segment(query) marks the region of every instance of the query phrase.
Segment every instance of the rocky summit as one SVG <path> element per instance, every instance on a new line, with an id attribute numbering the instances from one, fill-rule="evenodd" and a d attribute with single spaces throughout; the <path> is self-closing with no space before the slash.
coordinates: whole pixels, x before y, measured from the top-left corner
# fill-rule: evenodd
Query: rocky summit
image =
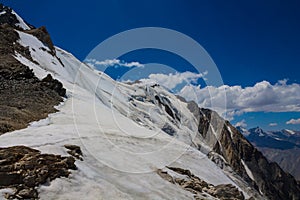
<path id="1" fill-rule="evenodd" d="M 7 13 L 0 16 L 0 79 L 1 83 L 0 88 L 0 106 L 1 110 L 0 115 L 0 134 L 22 128 L 25 128 L 30 122 L 45 118 L 48 114 L 57 111 L 54 107 L 60 103 L 65 95 L 65 90 L 60 82 L 56 80 L 54 80 L 50 74 L 41 80 L 38 79 L 30 68 L 19 62 L 14 56 L 15 52 L 17 52 L 33 62 L 35 62 L 30 54 L 29 48 L 22 46 L 16 41 L 20 39 L 18 34 L 14 28 L 22 29 L 15 24 L 19 23 L 16 17 L 9 8 L 0 5 L 0 11 Z M 48 43 L 52 44 L 51 40 L 47 39 Z"/>

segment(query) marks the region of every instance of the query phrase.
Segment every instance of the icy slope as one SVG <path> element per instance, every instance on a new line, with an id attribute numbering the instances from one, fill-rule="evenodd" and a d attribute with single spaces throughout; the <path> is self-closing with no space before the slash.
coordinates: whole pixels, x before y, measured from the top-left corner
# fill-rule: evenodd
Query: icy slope
<path id="1" fill-rule="evenodd" d="M 50 115 L 48 119 L 34 123 L 26 129 L 13 132 L 2 135 L 0 141 L 0 146 L 24 145 L 36 148 L 45 153 L 67 154 L 62 146 L 69 143 L 77 144 L 83 148 L 84 160 L 75 162 L 80 169 L 72 173 L 71 179 L 62 179 L 51 182 L 50 186 L 41 186 L 41 199 L 83 199 L 192 199 L 194 194 L 166 181 L 157 175 L 156 170 L 169 166 L 173 166 L 191 170 L 197 176 L 209 183 L 216 184 L 234 184 L 221 169 L 208 159 L 206 155 L 192 147 L 197 127 L 196 121 L 184 102 L 178 101 L 176 97 L 158 86 L 140 84 L 134 85 L 127 85 L 116 82 L 106 75 L 83 64 L 70 54 L 56 47 L 56 56 L 63 62 L 62 66 L 57 58 L 49 53 L 46 46 L 33 36 L 19 31 L 20 39 L 19 43 L 24 46 L 28 46 L 32 57 L 37 63 L 32 62 L 16 52 L 16 58 L 25 65 L 29 66 L 41 79 L 49 73 L 62 82 L 67 90 L 67 97 L 63 105 L 58 108 L 60 112 Z"/>
<path id="2" fill-rule="evenodd" d="M 0 25 L 4 24 L 8 24 L 18 29 L 25 30 L 30 30 L 30 29 L 29 25 L 25 23 L 25 22 L 15 11 L 8 7 L 4 6 L 0 3 L 0 14 L 1 18 L 0 21 Z"/>

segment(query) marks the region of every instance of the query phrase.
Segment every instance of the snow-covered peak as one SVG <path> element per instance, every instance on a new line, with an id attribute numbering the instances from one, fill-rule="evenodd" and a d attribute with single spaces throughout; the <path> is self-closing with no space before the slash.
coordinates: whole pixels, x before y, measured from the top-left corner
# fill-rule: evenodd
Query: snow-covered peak
<path id="1" fill-rule="evenodd" d="M 287 129 L 285 129 L 282 131 L 291 135 L 293 135 L 297 132 Z"/>
<path id="2" fill-rule="evenodd" d="M 8 134 L 3 137 L 0 144 L 9 145 L 16 142 L 16 136 L 25 145 L 38 147 L 43 151 L 49 153 L 61 151 L 62 144 L 72 141 L 84 147 L 85 161 L 79 164 L 80 175 L 75 175 L 75 179 L 70 182 L 56 183 L 50 183 L 60 189 L 60 183 L 69 189 L 68 193 L 74 194 L 85 187 L 85 193 L 92 195 L 96 193 L 88 185 L 102 184 L 106 188 L 111 188 L 108 183 L 117 186 L 115 193 L 119 189 L 132 197 L 143 196 L 147 199 L 172 199 L 176 198 L 185 199 L 184 195 L 191 195 L 187 193 L 182 193 L 176 186 L 168 185 L 156 175 L 155 170 L 171 165 L 190 170 L 200 178 L 212 184 L 231 184 L 236 185 L 223 170 L 219 168 L 201 151 L 194 146 L 195 141 L 201 147 L 209 146 L 196 137 L 198 130 L 198 123 L 196 118 L 189 110 L 186 102 L 179 101 L 177 97 L 157 84 L 145 83 L 126 84 L 115 81 L 105 74 L 92 68 L 76 59 L 73 55 L 55 46 L 55 55 L 52 55 L 48 48 L 33 35 L 18 31 L 20 37 L 19 44 L 30 49 L 31 60 L 16 52 L 15 57 L 23 64 L 31 68 L 40 79 L 50 74 L 55 78 L 62 82 L 67 91 L 67 98 L 64 105 L 59 108 L 60 112 L 52 116 L 47 120 L 34 123 L 27 129 L 18 131 L 19 134 Z M 62 198 L 68 198 L 63 191 L 54 190 L 53 194 L 58 195 Z M 129 172 L 124 179 L 117 178 L 123 176 L 121 172 Z M 161 185 L 169 192 L 160 193 Z M 136 175 L 136 173 L 148 172 L 148 175 Z M 48 194 L 49 188 L 44 188 L 45 192 L 41 196 Z M 244 193 L 247 198 L 247 192 Z"/>
<path id="3" fill-rule="evenodd" d="M 3 24 L 8 24 L 13 27 L 22 29 L 23 30 L 30 30 L 30 28 L 29 26 L 16 12 L 10 8 L 1 4 L 0 5 L 0 25 Z"/>
<path id="4" fill-rule="evenodd" d="M 239 126 L 237 127 L 236 127 L 240 132 L 241 134 L 242 132 L 242 135 L 246 136 L 246 137 L 250 135 L 250 133 L 246 128 Z"/>
<path id="5" fill-rule="evenodd" d="M 264 130 L 259 127 L 255 127 L 257 128 L 250 129 L 249 132 L 252 133 L 256 134 L 260 137 L 262 137 L 266 135 L 267 134 L 263 131 Z"/>
<path id="6" fill-rule="evenodd" d="M 13 10 L 12 9 L 12 14 L 14 14 L 19 22 L 20 23 L 16 23 L 16 27 L 17 26 L 23 29 L 24 30 L 29 30 L 30 28 L 20 16 Z"/>
<path id="7" fill-rule="evenodd" d="M 28 47 L 30 55 L 15 51 L 14 55 L 16 59 L 33 70 L 36 76 L 41 79 L 50 74 L 61 82 L 67 90 L 65 102 L 58 108 L 59 112 L 49 116 L 48 119 L 33 123 L 26 129 L 1 136 L 0 146 L 15 145 L 24 145 L 34 147 L 46 153 L 55 153 L 64 154 L 63 145 L 67 143 L 74 143 L 82 146 L 84 162 L 76 161 L 79 171 L 72 176 L 70 180 L 60 180 L 56 182 L 52 182 L 50 187 L 45 186 L 41 187 L 41 199 L 69 199 L 80 193 L 85 195 L 77 198 L 92 199 L 96 196 L 102 196 L 109 189 L 109 197 L 104 195 L 104 199 L 166 199 L 189 199 L 195 197 L 194 193 L 183 190 L 158 177 L 157 171 L 169 166 L 179 168 L 185 171 L 190 171 L 198 177 L 211 184 L 230 184 L 237 187 L 248 198 L 254 194 L 259 195 L 248 185 L 234 172 L 238 170 L 244 171 L 254 181 L 257 173 L 252 173 L 253 165 L 245 158 L 240 165 L 241 157 L 230 157 L 230 162 L 235 163 L 229 166 L 226 157 L 219 163 L 212 162 L 207 155 L 212 152 L 222 152 L 226 155 L 239 155 L 238 149 L 234 145 L 235 139 L 241 137 L 231 125 L 227 126 L 229 132 L 222 133 L 224 120 L 212 111 L 205 109 L 200 109 L 197 104 L 191 109 L 192 102 L 180 101 L 176 96 L 157 84 L 148 82 L 124 83 L 117 82 L 104 73 L 96 70 L 81 62 L 71 54 L 57 47 L 50 48 L 31 31 L 22 31 L 18 30 L 19 38 L 18 43 L 24 47 Z M 258 128 L 254 130 L 260 135 L 265 133 Z M 244 142 L 238 145 L 247 145 L 248 141 L 238 140 Z M 237 170 L 230 166 L 240 166 Z M 250 131 L 241 130 L 249 135 Z M 224 145 L 230 144 L 226 150 Z M 208 132 L 202 133 L 199 129 Z M 227 140 L 229 133 L 231 137 Z M 160 188 L 164 188 L 163 193 Z"/>

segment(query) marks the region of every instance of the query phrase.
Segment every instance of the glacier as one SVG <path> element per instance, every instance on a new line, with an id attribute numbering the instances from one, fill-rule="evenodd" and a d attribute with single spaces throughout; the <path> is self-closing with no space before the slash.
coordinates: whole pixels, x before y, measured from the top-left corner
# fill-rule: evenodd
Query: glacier
<path id="1" fill-rule="evenodd" d="M 56 56 L 51 55 L 49 48 L 35 37 L 22 31 L 18 31 L 20 38 L 19 43 L 23 46 L 29 48 L 34 63 L 16 52 L 15 58 L 33 70 L 37 77 L 41 79 L 50 73 L 54 78 L 62 82 L 67 91 L 66 97 L 63 103 L 57 107 L 58 112 L 50 115 L 45 119 L 32 123 L 28 128 L 1 135 L 0 146 L 25 145 L 39 150 L 44 153 L 68 155 L 64 148 L 64 144 L 72 143 L 82 147 L 84 161 L 76 161 L 79 170 L 73 171 L 70 178 L 57 179 L 47 185 L 39 186 L 40 199 L 93 199 L 193 199 L 193 194 L 166 181 L 157 175 L 156 170 L 163 169 L 167 166 L 178 167 L 189 170 L 196 175 L 207 182 L 215 185 L 222 184 L 231 184 L 237 186 L 244 193 L 245 197 L 249 197 L 246 191 L 242 190 L 227 174 L 208 158 L 205 152 L 211 151 L 211 147 L 196 136 L 198 126 L 197 121 L 187 107 L 187 103 L 179 100 L 176 96 L 157 85 L 146 83 L 129 84 L 117 82 L 105 74 L 81 62 L 71 54 L 55 46 Z M 194 142 L 203 146 L 202 152 L 195 148 Z"/>

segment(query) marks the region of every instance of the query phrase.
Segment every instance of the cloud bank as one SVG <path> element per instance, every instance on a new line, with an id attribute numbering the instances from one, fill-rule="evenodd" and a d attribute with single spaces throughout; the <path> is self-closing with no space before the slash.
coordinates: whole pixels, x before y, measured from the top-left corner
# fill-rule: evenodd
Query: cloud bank
<path id="1" fill-rule="evenodd" d="M 219 87 L 209 86 L 202 88 L 198 85 L 195 84 L 199 78 L 205 78 L 206 72 L 202 74 L 197 74 L 190 72 L 183 72 L 185 73 L 167 74 L 153 74 L 149 75 L 149 79 L 144 79 L 144 81 L 153 80 L 169 89 L 173 89 L 180 84 L 186 83 L 182 89 L 175 94 L 177 94 L 187 99 L 196 101 L 200 107 L 213 109 L 229 120 L 232 120 L 235 116 L 250 112 L 300 112 L 300 85 L 295 83 L 291 84 L 287 84 L 287 80 L 279 80 L 275 85 L 267 81 L 262 81 L 257 83 L 253 86 L 247 87 L 223 85 Z M 222 109 L 223 104 L 226 97 L 226 110 Z M 290 123 L 299 123 L 300 119 L 289 122 Z M 271 126 L 275 126 L 275 123 L 272 123 Z M 212 98 L 214 104 L 212 106 Z"/>
<path id="2" fill-rule="evenodd" d="M 118 66 L 131 68 L 134 67 L 144 67 L 144 65 L 138 62 L 128 62 L 122 61 L 118 59 L 113 59 L 109 60 L 109 59 L 103 61 L 99 61 L 95 59 L 87 59 L 85 62 L 90 65 L 94 67 L 98 65 L 106 67 L 111 67 Z"/>
<path id="3" fill-rule="evenodd" d="M 229 116 L 239 115 L 248 112 L 300 112 L 300 85 L 295 83 L 289 85 L 284 81 L 280 81 L 273 85 L 267 81 L 263 81 L 253 85 L 255 86 L 242 88 L 241 86 L 229 86 L 225 85 L 220 87 L 216 87 L 210 86 L 203 88 L 198 87 L 190 85 L 183 88 L 178 94 L 182 96 L 189 100 L 195 100 L 195 93 L 197 98 L 196 101 L 201 107 L 205 107 L 214 109 L 211 105 L 210 99 L 214 98 L 215 102 L 221 101 L 224 96 L 226 96 L 227 113 Z"/>
<path id="4" fill-rule="evenodd" d="M 241 127 L 246 128 L 247 126 L 246 121 L 244 119 L 241 121 L 236 123 L 235 126 L 236 127 Z"/>
<path id="5" fill-rule="evenodd" d="M 300 118 L 298 119 L 292 119 L 286 122 L 286 124 L 292 124 L 293 125 L 300 124 Z"/>
<path id="6" fill-rule="evenodd" d="M 167 74 L 150 74 L 148 78 L 147 79 L 143 79 L 140 81 L 146 82 L 150 81 L 151 82 L 155 82 L 161 85 L 162 85 L 170 90 L 173 89 L 179 85 L 184 83 L 185 84 L 192 84 L 190 83 L 196 84 L 198 79 L 200 78 L 204 78 L 207 73 L 208 72 L 198 73 L 194 73 L 187 71 L 188 72 L 179 73 L 171 74 L 173 73 Z"/>

